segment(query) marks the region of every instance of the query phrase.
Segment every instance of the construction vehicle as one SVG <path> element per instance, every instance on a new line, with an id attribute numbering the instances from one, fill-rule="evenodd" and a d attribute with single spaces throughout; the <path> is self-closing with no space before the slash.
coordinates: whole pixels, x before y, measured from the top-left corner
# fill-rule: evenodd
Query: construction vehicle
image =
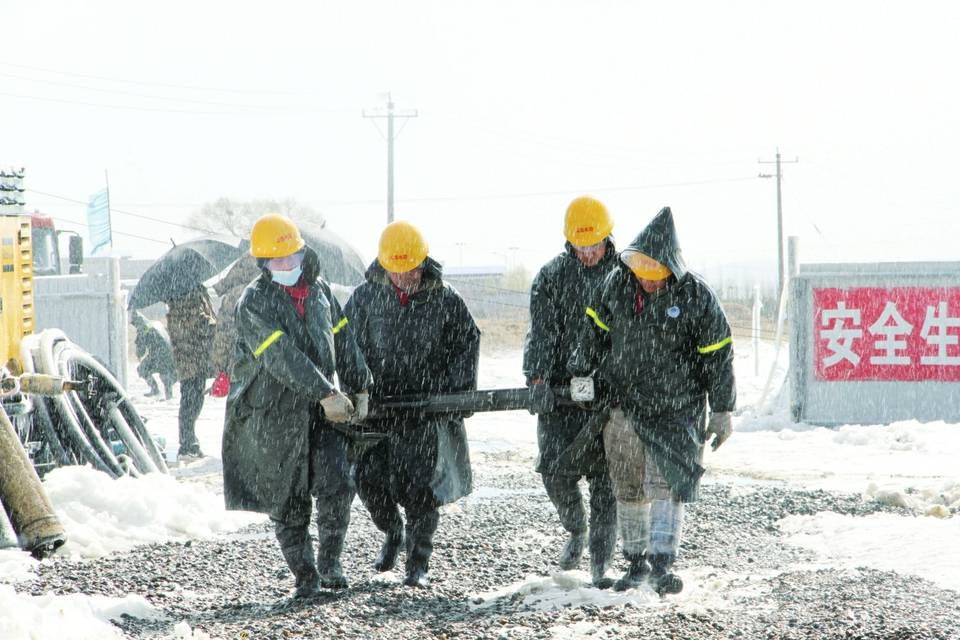
<path id="1" fill-rule="evenodd" d="M 82 237 L 76 232 L 56 229 L 53 218 L 42 214 L 38 210 L 30 213 L 33 275 L 38 276 L 76 274 L 81 272 L 83 260 L 83 244 Z M 64 237 L 66 238 L 67 260 L 63 260 Z"/>
<path id="2" fill-rule="evenodd" d="M 36 261 L 32 249 L 34 236 L 44 241 L 45 265 L 52 273 L 62 270 L 59 249 L 51 249 L 50 238 L 58 245 L 55 230 L 36 215 L 0 215 L 0 400 L 0 505 L 0 518 L 8 517 L 21 547 L 41 557 L 63 544 L 64 537 L 40 482 L 42 475 L 59 465 L 88 464 L 115 477 L 167 470 L 161 449 L 148 433 L 139 415 L 113 374 L 95 358 L 70 341 L 60 329 L 49 329 L 36 336 L 34 332 L 33 278 Z M 79 267 L 76 241 L 71 238 L 69 271 Z"/>

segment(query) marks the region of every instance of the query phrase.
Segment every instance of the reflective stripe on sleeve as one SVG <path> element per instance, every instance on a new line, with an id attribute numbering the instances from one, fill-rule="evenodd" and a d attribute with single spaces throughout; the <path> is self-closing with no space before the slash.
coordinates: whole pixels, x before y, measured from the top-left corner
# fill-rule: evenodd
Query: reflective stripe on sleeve
<path id="1" fill-rule="evenodd" d="M 344 316 L 332 329 L 332 333 L 335 335 L 348 324 L 348 319 Z"/>
<path id="2" fill-rule="evenodd" d="M 277 330 L 261 343 L 253 353 L 254 357 L 259 357 L 263 353 L 278 339 L 283 335 L 283 331 Z"/>
<path id="3" fill-rule="evenodd" d="M 716 343 L 706 346 L 702 347 L 698 347 L 698 352 L 701 354 L 707 354 L 718 350 L 724 347 L 732 342 L 732 336 L 728 336 L 728 337 Z"/>
<path id="4" fill-rule="evenodd" d="M 588 316 L 592 318 L 596 325 L 601 329 L 605 331 L 609 331 L 609 327 L 605 323 L 601 321 L 596 311 L 589 307 L 586 307 L 585 311 Z"/>

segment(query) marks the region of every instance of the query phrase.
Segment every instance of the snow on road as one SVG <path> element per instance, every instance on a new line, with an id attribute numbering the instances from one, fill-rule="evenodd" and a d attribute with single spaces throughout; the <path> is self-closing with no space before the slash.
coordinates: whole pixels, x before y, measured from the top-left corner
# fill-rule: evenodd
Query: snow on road
<path id="1" fill-rule="evenodd" d="M 744 492 L 756 484 L 770 482 L 855 493 L 905 507 L 914 515 L 877 514 L 858 518 L 830 513 L 787 517 L 779 523 L 786 543 L 813 550 L 822 566 L 847 567 L 865 566 L 919 575 L 945 587 L 960 589 L 960 518 L 950 517 L 960 506 L 960 428 L 956 424 L 904 422 L 882 426 L 846 426 L 830 429 L 792 423 L 782 407 L 769 416 L 750 406 L 759 399 L 774 352 L 771 344 L 763 344 L 760 354 L 763 374 L 757 378 L 748 340 L 737 344 L 739 405 L 748 409 L 735 420 L 736 434 L 716 452 L 706 452 L 707 482 L 734 483 Z M 263 517 L 225 511 L 222 507 L 219 454 L 225 401 L 208 397 L 196 429 L 203 449 L 211 457 L 172 472 L 171 476 L 111 479 L 88 468 L 60 469 L 49 474 L 44 482 L 69 537 L 62 553 L 88 558 L 123 552 L 134 545 L 222 534 Z M 61 637 L 55 630 L 66 624 L 77 631 L 73 637 L 113 637 L 106 620 L 124 613 L 140 616 L 158 615 L 138 594 L 121 600 L 79 595 L 34 597 L 17 593 L 13 584 L 29 577 L 36 562 L 18 550 L 0 550 L 0 637 L 42 640 Z M 531 466 L 536 452 L 535 418 L 524 412 L 478 414 L 467 421 L 472 453 L 492 464 Z M 613 594 L 583 587 L 585 577 L 569 571 L 548 577 L 534 576 L 493 593 L 475 594 L 478 608 L 502 596 L 520 597 L 543 607 L 622 604 L 628 600 L 635 606 L 660 606 L 650 593 Z M 684 576 L 689 586 L 674 603 L 680 608 L 723 607 L 736 600 L 728 589 L 734 580 L 704 566 Z M 165 438 L 168 457 L 173 460 L 177 446 L 177 402 L 142 398 L 147 386 L 137 379 L 130 389 L 147 421 L 148 430 Z M 487 388 L 523 385 L 518 351 L 482 356 L 480 385 Z M 557 629 L 555 638 L 589 637 L 604 630 L 590 624 L 588 629 Z M 780 362 L 775 380 L 782 380 L 786 362 Z M 190 638 L 191 630 L 180 627 L 176 636 Z M 476 499 L 489 489 L 478 487 Z"/>

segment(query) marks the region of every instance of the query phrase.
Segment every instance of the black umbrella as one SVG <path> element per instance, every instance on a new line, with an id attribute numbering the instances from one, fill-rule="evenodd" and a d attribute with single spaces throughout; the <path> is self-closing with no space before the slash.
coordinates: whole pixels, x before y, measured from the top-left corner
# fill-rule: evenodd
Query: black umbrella
<path id="1" fill-rule="evenodd" d="M 224 242 L 209 239 L 188 242 L 173 248 L 158 259 L 140 278 L 129 298 L 128 308 L 132 310 L 144 308 L 156 303 L 174 299 L 189 292 L 222 270 L 240 255 L 239 249 Z"/>
<path id="2" fill-rule="evenodd" d="M 328 282 L 344 285 L 358 285 L 363 282 L 366 266 L 357 251 L 346 241 L 336 234 L 326 229 L 309 229 L 301 229 L 301 233 L 306 243 L 318 254 L 321 276 Z"/>

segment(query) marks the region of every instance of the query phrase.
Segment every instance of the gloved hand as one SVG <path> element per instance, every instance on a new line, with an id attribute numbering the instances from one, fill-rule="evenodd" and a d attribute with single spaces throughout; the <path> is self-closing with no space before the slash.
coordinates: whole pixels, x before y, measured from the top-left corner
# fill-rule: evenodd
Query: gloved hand
<path id="1" fill-rule="evenodd" d="M 555 398 L 551 388 L 548 384 L 539 379 L 532 381 L 528 388 L 529 398 L 529 406 L 528 411 L 532 414 L 544 414 L 553 411 L 555 406 Z"/>
<path id="2" fill-rule="evenodd" d="M 231 382 L 229 376 L 225 371 L 219 372 L 212 385 L 210 395 L 213 397 L 221 398 L 227 396 L 229 392 Z"/>
<path id="3" fill-rule="evenodd" d="M 347 423 L 353 418 L 355 410 L 353 405 L 347 396 L 338 390 L 335 390 L 329 395 L 319 402 L 323 409 L 326 420 L 335 423 Z"/>
<path id="4" fill-rule="evenodd" d="M 718 412 L 711 414 L 709 420 L 706 432 L 707 440 L 709 440 L 712 434 L 714 437 L 710 447 L 715 451 L 733 432 L 731 412 Z"/>
<path id="5" fill-rule="evenodd" d="M 353 402 L 355 408 L 355 412 L 353 417 L 355 422 L 362 422 L 367 417 L 369 410 L 369 393 L 365 390 L 354 395 Z"/>
<path id="6" fill-rule="evenodd" d="M 570 390 L 571 400 L 578 402 L 589 402 L 595 400 L 594 381 L 593 377 L 572 377 L 570 383 Z"/>

